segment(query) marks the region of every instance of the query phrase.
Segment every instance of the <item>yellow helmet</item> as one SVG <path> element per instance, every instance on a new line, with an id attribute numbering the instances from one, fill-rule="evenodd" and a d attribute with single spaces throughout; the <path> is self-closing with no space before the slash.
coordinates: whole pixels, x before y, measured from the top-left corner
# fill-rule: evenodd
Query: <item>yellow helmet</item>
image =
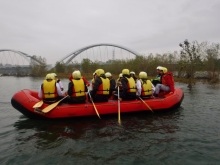
<path id="1" fill-rule="evenodd" d="M 101 74 L 105 74 L 105 73 L 103 69 L 98 69 L 94 72 L 98 75 L 97 76 L 103 75 Z"/>
<path id="2" fill-rule="evenodd" d="M 112 77 L 112 74 L 110 72 L 106 72 L 105 75 L 107 78 L 110 77 Z"/>
<path id="3" fill-rule="evenodd" d="M 135 76 L 135 72 L 131 71 L 130 74 L 134 74 Z"/>
<path id="4" fill-rule="evenodd" d="M 119 78 L 122 78 L 123 76 L 121 72 L 119 75 Z"/>
<path id="5" fill-rule="evenodd" d="M 72 74 L 73 79 L 77 79 L 81 78 L 81 73 L 78 69 L 76 72 L 75 70 Z"/>
<path id="6" fill-rule="evenodd" d="M 48 80 L 54 80 L 55 78 L 54 74 L 47 74 L 45 79 Z"/>
<path id="7" fill-rule="evenodd" d="M 142 71 L 142 72 L 139 73 L 139 78 L 142 79 L 146 79 L 147 77 L 147 73 Z"/>
<path id="8" fill-rule="evenodd" d="M 166 67 L 162 67 L 161 69 L 165 75 L 166 72 L 167 74 L 168 69 Z"/>
<path id="9" fill-rule="evenodd" d="M 128 76 L 129 74 L 129 70 L 127 69 L 123 69 L 122 72 L 123 75 L 127 74 Z"/>

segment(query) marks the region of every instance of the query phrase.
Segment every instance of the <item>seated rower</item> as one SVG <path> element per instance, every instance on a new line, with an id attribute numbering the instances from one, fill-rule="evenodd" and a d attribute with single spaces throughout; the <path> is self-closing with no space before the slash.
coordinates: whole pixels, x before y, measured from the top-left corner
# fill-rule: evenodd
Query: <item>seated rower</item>
<path id="1" fill-rule="evenodd" d="M 95 102 L 107 102 L 109 98 L 110 85 L 110 81 L 107 77 L 106 79 L 105 73 L 103 69 L 98 69 L 94 72 L 96 73 L 96 77 L 95 79 L 93 88 L 91 92 L 91 97 L 93 97 L 89 99 L 91 99 Z"/>
<path id="2" fill-rule="evenodd" d="M 38 93 L 38 97 L 42 99 L 44 103 L 51 104 L 56 102 L 63 98 L 63 97 L 59 84 L 56 82 L 54 74 L 47 74 L 45 79 L 39 89 Z"/>
<path id="3" fill-rule="evenodd" d="M 151 97 L 154 92 L 155 88 L 153 84 L 152 84 L 150 80 L 147 79 L 147 73 L 145 72 L 140 72 L 139 74 L 139 78 L 136 83 L 137 87 L 137 96 L 140 97 L 144 98 L 149 97 Z"/>
<path id="4" fill-rule="evenodd" d="M 68 101 L 70 104 L 85 103 L 86 99 L 86 94 L 87 88 L 86 84 L 82 78 L 81 75 L 80 71 L 77 70 L 72 73 L 72 80 L 69 82 L 67 94 L 71 97 L 68 98 Z"/>
<path id="5" fill-rule="evenodd" d="M 122 71 L 123 77 L 121 78 L 122 90 L 120 93 L 120 101 L 123 100 L 136 100 L 136 87 L 135 80 L 131 77 L 130 76 L 129 70 L 127 69 L 123 69 Z"/>
<path id="6" fill-rule="evenodd" d="M 114 78 L 113 80 L 112 74 L 110 72 L 106 72 L 105 74 L 106 78 L 108 78 L 110 81 L 110 85 L 109 98 L 112 96 L 112 92 L 114 91 L 116 86 L 116 82 Z"/>

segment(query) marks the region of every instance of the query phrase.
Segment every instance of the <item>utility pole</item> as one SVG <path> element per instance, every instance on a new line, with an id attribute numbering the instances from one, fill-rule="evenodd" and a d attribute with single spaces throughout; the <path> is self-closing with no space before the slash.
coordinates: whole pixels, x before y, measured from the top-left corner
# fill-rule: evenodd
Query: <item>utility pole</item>
<path id="1" fill-rule="evenodd" d="M 115 51 L 113 50 L 112 59 L 114 62 L 115 58 Z"/>

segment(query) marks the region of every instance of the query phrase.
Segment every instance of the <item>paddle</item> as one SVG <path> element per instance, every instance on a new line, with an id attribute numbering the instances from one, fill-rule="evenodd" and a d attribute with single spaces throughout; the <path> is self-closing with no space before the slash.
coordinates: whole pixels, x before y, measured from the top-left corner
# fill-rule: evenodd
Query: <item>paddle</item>
<path id="1" fill-rule="evenodd" d="M 43 104 L 43 100 L 41 100 L 41 101 L 36 103 L 33 107 L 34 108 L 38 108 L 42 106 Z"/>
<path id="2" fill-rule="evenodd" d="M 101 119 L 95 105 L 90 94 L 89 90 L 88 88 L 88 93 L 91 99 L 90 99 L 92 103 L 96 113 L 99 118 Z"/>
<path id="3" fill-rule="evenodd" d="M 145 101 L 144 103 L 144 101 L 139 95 L 138 97 L 139 99 L 153 112 L 151 113 L 155 113 L 153 111 Z"/>
<path id="4" fill-rule="evenodd" d="M 46 113 L 50 111 L 56 107 L 61 101 L 68 97 L 68 95 L 66 96 L 60 100 L 48 106 L 41 111 L 45 113 Z"/>
<path id="5" fill-rule="evenodd" d="M 120 113 L 120 99 L 119 101 L 120 96 L 119 89 L 119 85 L 118 88 L 118 123 L 121 124 Z"/>

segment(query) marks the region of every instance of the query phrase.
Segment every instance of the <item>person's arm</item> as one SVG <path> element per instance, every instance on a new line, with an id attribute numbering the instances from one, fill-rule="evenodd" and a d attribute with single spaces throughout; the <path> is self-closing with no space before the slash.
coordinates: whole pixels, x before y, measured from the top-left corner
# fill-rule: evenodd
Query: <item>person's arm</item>
<path id="1" fill-rule="evenodd" d="M 110 82 L 110 90 L 115 90 L 116 84 L 116 83 L 114 79 L 111 79 Z"/>
<path id="2" fill-rule="evenodd" d="M 141 96 L 141 84 L 140 80 L 137 80 L 136 84 L 137 90 L 137 95 L 140 96 Z"/>
<path id="3" fill-rule="evenodd" d="M 86 85 L 86 86 L 90 86 L 90 84 L 85 77 L 82 77 L 83 80 Z"/>
<path id="4" fill-rule="evenodd" d="M 173 93 L 174 93 L 174 83 L 172 77 L 169 75 L 167 75 L 166 78 L 166 82 L 170 89 L 170 92 Z"/>
<path id="5" fill-rule="evenodd" d="M 100 77 L 96 77 L 98 78 L 95 78 L 94 87 L 93 85 L 93 90 L 91 92 L 91 97 L 94 97 L 97 91 L 99 86 L 102 82 Z"/>
<path id="6" fill-rule="evenodd" d="M 42 88 L 41 90 L 42 86 L 43 85 L 41 85 L 38 91 L 38 97 L 42 99 L 43 98 L 42 93 Z"/>
<path id="7" fill-rule="evenodd" d="M 71 81 L 70 83 L 69 81 L 67 94 L 70 96 L 72 96 L 73 92 L 72 90 L 73 86 L 73 82 Z"/>
<path id="8" fill-rule="evenodd" d="M 58 83 L 56 83 L 56 85 L 58 96 L 63 96 L 62 92 Z"/>
<path id="9" fill-rule="evenodd" d="M 86 93 L 88 90 L 87 84 L 84 82 L 85 90 Z"/>
<path id="10" fill-rule="evenodd" d="M 151 83 L 152 89 L 152 94 L 153 94 L 155 90 L 155 86 Z"/>
<path id="11" fill-rule="evenodd" d="M 59 81 L 59 85 L 62 92 L 64 89 L 63 85 L 61 81 Z"/>
<path id="12" fill-rule="evenodd" d="M 127 79 L 126 78 L 122 78 L 121 80 L 122 88 L 122 92 L 120 96 L 120 98 L 122 98 L 126 96 L 128 88 L 127 85 Z"/>

